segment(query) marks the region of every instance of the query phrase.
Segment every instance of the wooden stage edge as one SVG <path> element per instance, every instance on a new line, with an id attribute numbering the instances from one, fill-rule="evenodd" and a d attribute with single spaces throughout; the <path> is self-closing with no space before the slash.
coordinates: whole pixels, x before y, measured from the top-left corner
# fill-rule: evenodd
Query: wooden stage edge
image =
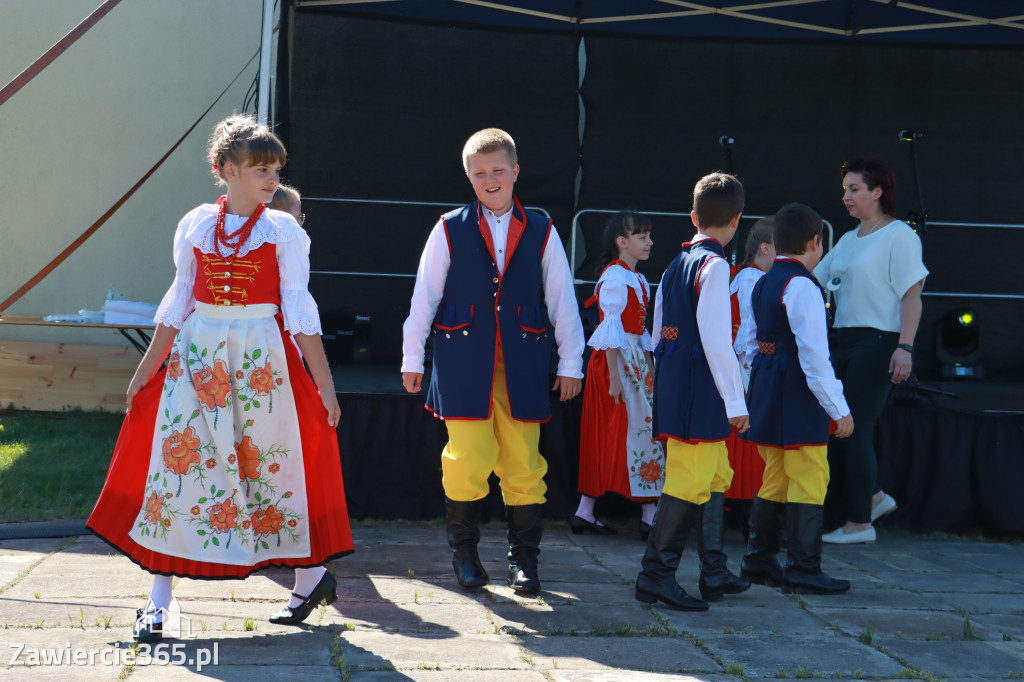
<path id="1" fill-rule="evenodd" d="M 76 409 L 91 411 L 124 412 L 126 391 L 140 359 L 139 351 L 127 344 L 119 346 L 31 342 L 0 340 L 0 407 L 44 411 L 57 411 Z"/>

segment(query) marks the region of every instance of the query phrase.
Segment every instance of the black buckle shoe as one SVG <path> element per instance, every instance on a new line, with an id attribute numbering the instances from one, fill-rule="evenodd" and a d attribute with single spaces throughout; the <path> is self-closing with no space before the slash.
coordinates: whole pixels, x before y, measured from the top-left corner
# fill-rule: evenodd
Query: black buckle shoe
<path id="1" fill-rule="evenodd" d="M 307 597 L 292 593 L 296 597 L 304 601 L 297 607 L 287 606 L 269 617 L 269 621 L 274 624 L 295 625 L 301 624 L 318 605 L 324 600 L 327 606 L 337 601 L 337 583 L 335 578 L 327 571 Z"/>
<path id="2" fill-rule="evenodd" d="M 589 532 L 598 535 L 616 535 L 618 531 L 614 528 L 588 521 L 581 517 L 574 515 L 569 522 L 570 528 L 573 534 L 582 534 Z"/>
<path id="3" fill-rule="evenodd" d="M 158 617 L 163 617 L 163 613 L 156 611 L 150 611 L 141 608 L 136 611 L 136 620 L 133 626 L 133 639 L 141 644 L 150 644 L 158 642 L 162 639 L 162 628 L 163 622 L 154 620 Z"/>

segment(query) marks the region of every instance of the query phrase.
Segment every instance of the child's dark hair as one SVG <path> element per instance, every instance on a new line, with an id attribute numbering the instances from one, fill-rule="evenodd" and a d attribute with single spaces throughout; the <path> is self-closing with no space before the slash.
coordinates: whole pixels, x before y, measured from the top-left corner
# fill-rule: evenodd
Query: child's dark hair
<path id="1" fill-rule="evenodd" d="M 607 222 L 603 233 L 602 244 L 601 264 L 596 271 L 598 275 L 615 259 L 619 257 L 619 248 L 616 242 L 618 237 L 628 237 L 634 234 L 650 233 L 651 229 L 651 223 L 648 217 L 637 212 L 627 210 L 618 212 L 610 217 Z"/>
<path id="2" fill-rule="evenodd" d="M 896 209 L 895 184 L 895 176 L 888 164 L 876 159 L 855 157 L 843 163 L 841 171 L 844 182 L 847 174 L 851 172 L 855 172 L 861 175 L 868 190 L 872 190 L 881 186 L 882 192 L 879 202 L 882 213 L 894 217 Z"/>
<path id="3" fill-rule="evenodd" d="M 260 124 L 250 115 L 236 114 L 225 119 L 216 125 L 209 141 L 208 157 L 213 167 L 213 173 L 218 180 L 218 184 L 225 184 L 224 167 L 229 162 L 239 165 L 246 164 L 255 166 L 277 162 L 283 165 L 287 159 L 287 153 L 281 140 L 265 126 Z"/>
<path id="4" fill-rule="evenodd" d="M 760 245 L 764 243 L 773 243 L 774 239 L 774 218 L 771 216 L 760 219 L 754 223 L 749 232 L 745 243 L 745 253 L 743 259 L 738 266 L 742 268 L 748 267 L 753 264 L 754 260 L 758 254 L 760 249 Z"/>
<path id="5" fill-rule="evenodd" d="M 776 251 L 781 255 L 799 255 L 805 253 L 807 242 L 816 236 L 821 237 L 823 233 L 823 223 L 821 218 L 812 208 L 800 203 L 791 203 L 780 208 L 774 217 L 774 240 Z"/>
<path id="6" fill-rule="evenodd" d="M 702 177 L 695 186 L 693 194 L 693 207 L 699 228 L 726 227 L 735 215 L 743 211 L 745 203 L 744 189 L 739 180 L 732 175 L 716 172 Z"/>

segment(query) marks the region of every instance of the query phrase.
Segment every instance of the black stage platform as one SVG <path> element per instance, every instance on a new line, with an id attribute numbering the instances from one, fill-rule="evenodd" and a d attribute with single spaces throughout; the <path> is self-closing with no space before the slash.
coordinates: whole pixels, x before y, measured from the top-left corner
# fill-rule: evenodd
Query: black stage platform
<path id="1" fill-rule="evenodd" d="M 1005 377 L 984 382 L 923 381 L 921 389 L 895 388 L 875 433 L 881 485 L 899 501 L 899 509 L 882 523 L 917 532 L 942 531 L 955 532 L 978 531 L 996 534 L 1024 534 L 1024 500 L 1019 483 L 1024 480 L 1024 377 Z M 446 426 L 424 409 L 424 394 L 409 395 L 402 389 L 398 362 L 387 364 L 356 364 L 332 366 L 342 412 L 339 439 L 350 514 L 355 517 L 422 519 L 443 516 L 443 500 L 439 454 L 446 441 Z M 541 430 L 541 451 L 549 462 L 547 516 L 566 519 L 576 509 L 579 432 L 582 398 L 562 404 L 553 400 L 554 416 Z M 485 514 L 501 518 L 501 499 L 492 476 L 492 492 L 487 501 Z"/>

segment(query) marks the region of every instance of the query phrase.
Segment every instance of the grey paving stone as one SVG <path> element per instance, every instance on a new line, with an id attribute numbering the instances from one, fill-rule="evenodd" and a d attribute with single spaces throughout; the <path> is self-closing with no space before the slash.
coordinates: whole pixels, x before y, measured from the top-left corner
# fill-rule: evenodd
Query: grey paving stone
<path id="1" fill-rule="evenodd" d="M 495 634 L 495 626 L 490 613 L 483 605 L 476 603 L 461 604 L 443 603 L 416 604 L 408 602 L 399 606 L 386 604 L 387 609 L 378 604 L 360 603 L 346 604 L 339 607 L 337 603 L 328 609 L 328 616 L 324 624 L 353 624 L 356 629 L 385 632 L 452 634 L 460 632 L 475 634 Z"/>
<path id="2" fill-rule="evenodd" d="M 522 645 L 531 655 L 536 666 L 543 669 L 575 669 L 598 670 L 605 668 L 620 668 L 636 671 L 685 673 L 722 672 L 721 666 L 694 644 L 681 637 L 604 637 L 528 636 L 521 639 Z"/>
<path id="3" fill-rule="evenodd" d="M 397 682 L 402 681 L 425 682 L 474 682 L 484 680 L 499 680 L 503 682 L 541 682 L 547 680 L 543 673 L 524 670 L 504 670 L 500 671 L 482 670 L 433 670 L 412 669 L 397 671 L 378 671 L 356 672 L 351 677 L 351 682 Z"/>
<path id="4" fill-rule="evenodd" d="M 873 576 L 887 585 L 928 593 L 934 592 L 947 593 L 965 592 L 970 593 L 997 593 L 1022 595 L 1020 600 L 1024 601 L 1024 585 L 1020 581 L 990 573 L 973 572 L 967 573 L 954 572 L 876 571 Z"/>
<path id="5" fill-rule="evenodd" d="M 936 646 L 925 641 L 887 641 L 886 646 L 892 654 L 906 660 L 916 667 L 940 678 L 959 677 L 978 678 L 996 678 L 1019 677 L 1024 675 L 1024 642 L 991 642 L 985 641 L 943 642 Z"/>
<path id="6" fill-rule="evenodd" d="M 516 639 L 501 634 L 483 635 L 454 633 L 450 635 L 391 633 L 349 631 L 342 633 L 339 655 L 345 654 L 347 664 L 354 670 L 378 669 L 387 664 L 400 670 L 425 668 L 484 670 L 527 670 L 533 667 L 523 657 Z"/>
<path id="7" fill-rule="evenodd" d="M 792 676 L 800 667 L 813 675 L 815 671 L 831 677 L 838 670 L 843 677 L 852 677 L 854 670 L 861 670 L 866 677 L 883 677 L 896 675 L 902 667 L 890 657 L 847 637 L 830 633 L 817 636 L 771 635 L 709 635 L 702 638 L 703 646 L 725 664 L 737 663 L 747 677 L 774 677 L 784 670 Z"/>
<path id="8" fill-rule="evenodd" d="M 942 641 L 962 640 L 964 636 L 964 617 L 948 611 L 907 610 L 878 608 L 862 609 L 819 608 L 815 610 L 815 615 L 831 624 L 836 623 L 844 633 L 854 637 L 865 636 L 869 627 L 873 637 L 886 641 L 892 638 L 913 640 Z M 973 622 L 974 629 L 979 636 L 986 636 L 989 629 L 978 622 Z"/>
<path id="9" fill-rule="evenodd" d="M 983 633 L 987 639 L 994 639 L 1004 641 L 1024 641 L 1024 613 L 1014 614 L 993 614 L 988 613 L 984 614 L 969 615 L 975 629 Z"/>
<path id="10" fill-rule="evenodd" d="M 200 673 L 190 666 L 148 666 L 135 668 L 129 679 L 134 682 L 156 680 L 163 682 L 193 681 L 214 679 L 223 682 L 292 682 L 299 680 L 313 680 L 334 681 L 339 679 L 339 671 L 334 666 L 290 665 L 270 665 L 253 663 L 249 665 L 221 665 L 204 667 Z"/>
<path id="11" fill-rule="evenodd" d="M 548 678 L 554 682 L 704 682 L 737 682 L 740 678 L 731 675 L 702 673 L 699 677 L 676 673 L 665 673 L 615 670 L 576 670 L 568 671 L 559 669 L 546 671 Z"/>
<path id="12" fill-rule="evenodd" d="M 658 632 L 662 629 L 648 609 L 638 605 L 605 605 L 598 607 L 557 605 L 553 607 L 546 604 L 528 604 L 522 605 L 504 603 L 491 606 L 494 623 L 517 632 L 546 635 L 566 635 L 598 632 L 606 634 L 624 630 L 635 630 L 640 636 L 651 630 Z"/>
<path id="13" fill-rule="evenodd" d="M 936 596 L 936 602 L 943 607 L 954 610 L 965 615 L 996 613 L 1018 615 L 1024 615 L 1024 596 L 1016 595 L 965 593 L 950 593 Z"/>
<path id="14" fill-rule="evenodd" d="M 820 634 L 824 627 L 821 620 L 803 609 L 793 600 L 766 587 L 754 585 L 747 593 L 730 596 L 712 604 L 707 612 L 684 612 L 661 606 L 653 607 L 661 620 L 681 632 L 690 632 L 696 635 L 748 633 L 761 635 L 776 634 L 798 634 L 805 633 Z"/>
<path id="15" fill-rule="evenodd" d="M 850 591 L 839 595 L 822 595 L 802 594 L 798 596 L 809 605 L 810 610 L 821 607 L 855 608 L 885 608 L 939 610 L 945 607 L 934 594 L 923 594 L 895 588 L 878 587 L 863 583 L 854 583 Z"/>

